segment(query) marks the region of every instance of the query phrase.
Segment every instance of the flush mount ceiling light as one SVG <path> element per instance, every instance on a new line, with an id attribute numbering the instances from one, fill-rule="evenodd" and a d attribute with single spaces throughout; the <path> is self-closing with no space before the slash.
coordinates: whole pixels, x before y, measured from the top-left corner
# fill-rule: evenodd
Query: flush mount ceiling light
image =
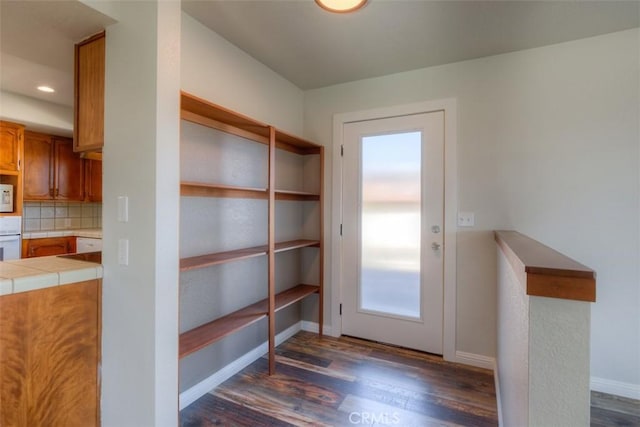
<path id="1" fill-rule="evenodd" d="M 318 5 L 324 9 L 331 12 L 340 13 L 346 13 L 355 11 L 363 7 L 367 2 L 367 0 L 315 0 Z"/>
<path id="2" fill-rule="evenodd" d="M 52 93 L 56 91 L 52 88 L 48 86 L 42 85 L 43 86 L 39 86 L 36 88 L 40 91 L 48 93 Z"/>

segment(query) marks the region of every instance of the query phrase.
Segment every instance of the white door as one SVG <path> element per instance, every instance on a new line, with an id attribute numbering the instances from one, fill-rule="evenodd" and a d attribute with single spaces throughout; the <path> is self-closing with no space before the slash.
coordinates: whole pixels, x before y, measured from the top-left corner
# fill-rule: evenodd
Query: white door
<path id="1" fill-rule="evenodd" d="M 345 124 L 343 130 L 343 211 L 342 334 L 349 335 L 438 354 L 442 354 L 443 328 L 443 225 L 444 203 L 444 111 L 349 123 Z"/>

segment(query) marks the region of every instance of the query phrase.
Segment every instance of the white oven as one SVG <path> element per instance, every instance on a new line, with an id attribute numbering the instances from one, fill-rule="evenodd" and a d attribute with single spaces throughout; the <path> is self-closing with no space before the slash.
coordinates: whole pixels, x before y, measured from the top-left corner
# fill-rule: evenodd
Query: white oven
<path id="1" fill-rule="evenodd" d="M 9 217 L 0 217 L 0 261 L 3 261 L 16 259 L 20 259 L 21 253 L 21 217 L 17 216 L 11 216 Z"/>

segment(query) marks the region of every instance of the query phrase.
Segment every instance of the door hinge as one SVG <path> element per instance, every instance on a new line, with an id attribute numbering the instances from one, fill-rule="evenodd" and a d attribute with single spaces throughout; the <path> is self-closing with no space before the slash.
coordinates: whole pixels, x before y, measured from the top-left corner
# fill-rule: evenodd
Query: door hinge
<path id="1" fill-rule="evenodd" d="M 342 302 L 339 306 L 339 314 L 342 315 Z"/>
<path id="2" fill-rule="evenodd" d="M 341 156 L 344 156 L 344 147 L 345 146 L 341 145 Z"/>
<path id="3" fill-rule="evenodd" d="M 340 224 L 340 236 L 344 235 L 343 234 L 343 224 Z"/>

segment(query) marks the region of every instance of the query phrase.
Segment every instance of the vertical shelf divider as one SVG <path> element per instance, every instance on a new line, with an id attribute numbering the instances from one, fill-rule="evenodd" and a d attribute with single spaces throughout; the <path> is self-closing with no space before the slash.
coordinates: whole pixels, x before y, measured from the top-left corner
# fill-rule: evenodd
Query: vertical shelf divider
<path id="1" fill-rule="evenodd" d="M 324 213 L 324 146 L 320 146 L 319 149 L 320 164 L 319 169 L 320 178 L 319 199 L 319 238 L 320 242 L 319 249 L 319 282 L 320 284 L 318 292 L 319 296 L 318 307 L 318 321 L 319 325 L 318 330 L 318 334 L 322 339 L 323 333 L 323 328 L 324 318 L 323 314 L 324 310 L 324 286 L 322 285 L 324 282 L 324 220 L 323 222 Z"/>
<path id="2" fill-rule="evenodd" d="M 271 126 L 269 130 L 268 169 L 268 268 L 268 335 L 269 375 L 275 374 L 275 270 L 275 160 L 276 146 L 275 148 L 276 137 L 275 128 Z"/>

